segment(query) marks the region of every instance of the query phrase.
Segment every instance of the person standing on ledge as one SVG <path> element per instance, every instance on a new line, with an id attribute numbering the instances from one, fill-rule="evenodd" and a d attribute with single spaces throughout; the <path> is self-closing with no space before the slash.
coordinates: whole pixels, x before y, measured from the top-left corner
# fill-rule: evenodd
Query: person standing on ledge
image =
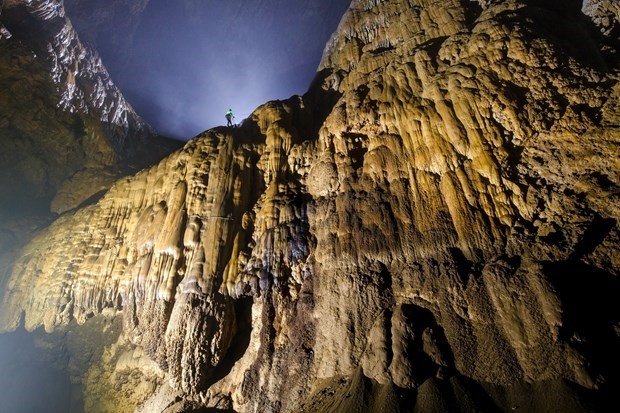
<path id="1" fill-rule="evenodd" d="M 232 111 L 233 110 L 229 108 L 225 115 L 225 116 L 227 120 L 227 127 L 231 127 L 233 126 L 232 119 L 234 119 L 234 115 Z"/>

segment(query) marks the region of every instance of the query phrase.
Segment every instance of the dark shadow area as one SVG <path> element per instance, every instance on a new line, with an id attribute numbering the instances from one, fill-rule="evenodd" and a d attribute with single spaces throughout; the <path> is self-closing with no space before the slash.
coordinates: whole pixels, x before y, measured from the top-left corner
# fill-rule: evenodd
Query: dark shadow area
<path id="1" fill-rule="evenodd" d="M 228 375 L 237 361 L 245 354 L 250 342 L 252 327 L 251 321 L 253 300 L 252 297 L 242 297 L 234 301 L 235 311 L 237 326 L 237 332 L 225 358 L 219 363 L 213 374 L 207 382 L 207 387 L 222 379 Z M 207 410 L 204 412 L 227 412 L 227 410 Z"/>
<path id="2" fill-rule="evenodd" d="M 487 384 L 482 384 L 487 393 L 499 408 L 499 411 L 506 412 L 513 411 L 517 412 L 556 413 L 585 413 L 608 412 L 611 405 L 602 404 L 600 399 L 598 391 L 587 389 L 562 379 L 529 383 L 518 383 L 508 386 L 503 386 Z"/>
<path id="3" fill-rule="evenodd" d="M 534 7 L 538 7 L 544 9 L 552 10 L 561 14 L 566 14 L 573 15 L 580 12 L 582 5 L 582 0 L 523 0 L 523 2 L 530 6 Z"/>
<path id="4" fill-rule="evenodd" d="M 574 259 L 562 262 L 546 263 L 544 269 L 557 291 L 562 304 L 562 325 L 559 336 L 581 353 L 590 361 L 587 369 L 593 377 L 599 376 L 600 386 L 597 396 L 600 407 L 604 405 L 606 400 L 618 402 L 617 390 L 619 385 L 620 357 L 618 351 L 620 347 L 620 340 L 615 330 L 620 318 L 620 307 L 617 300 L 620 295 L 620 280 L 607 272 Z M 584 237 L 584 243 L 578 249 L 589 250 L 588 237 Z"/>
<path id="5" fill-rule="evenodd" d="M 446 379 L 430 378 L 415 390 L 397 388 L 397 392 L 400 397 L 400 412 L 434 412 L 467 413 L 472 412 L 499 413 L 507 410 L 500 408 L 489 394 L 479 383 L 464 376 L 456 375 Z"/>
<path id="6" fill-rule="evenodd" d="M 83 201 L 73 210 L 72 211 L 80 209 L 90 205 L 96 204 L 99 200 L 103 198 L 106 193 L 107 193 L 108 189 L 104 189 L 104 190 L 99 191 L 92 195 L 88 198 Z"/>
<path id="7" fill-rule="evenodd" d="M 310 129 L 308 131 L 310 136 L 318 136 L 318 132 L 329 114 L 332 113 L 334 106 L 343 94 L 331 88 L 326 88 L 325 83 L 327 79 L 333 72 L 329 69 L 324 69 L 316 73 L 307 91 L 303 96 L 306 107 L 312 109 L 311 117 L 313 122 L 312 125 L 308 125 Z"/>
<path id="8" fill-rule="evenodd" d="M 35 412 L 58 413 L 83 413 L 83 404 L 80 385 L 72 385 L 68 374 L 60 369 L 50 355 L 35 346 L 35 336 L 22 329 L 10 333 L 0 334 L 0 412 L 13 413 L 30 413 Z"/>
<path id="9" fill-rule="evenodd" d="M 577 260 L 586 255 L 594 251 L 596 247 L 602 243 L 602 242 L 616 225 L 616 220 L 611 218 L 604 218 L 598 215 L 596 215 L 583 235 L 568 260 Z"/>
<path id="10" fill-rule="evenodd" d="M 478 3 L 480 2 L 472 1 L 470 2 L 466 2 L 464 6 L 465 8 L 465 16 L 467 24 L 469 29 L 473 28 L 476 24 L 478 18 L 483 11 L 483 7 Z"/>
<path id="11" fill-rule="evenodd" d="M 599 46 L 596 40 L 601 38 L 601 34 L 591 22 L 590 18 L 581 13 L 582 1 L 578 0 L 526 0 L 527 6 L 518 12 L 519 17 L 535 24 L 538 35 L 550 40 L 555 47 L 562 52 L 567 60 L 569 56 L 585 65 L 604 72 L 608 70 L 605 60 L 601 54 Z M 568 75 L 572 75 L 570 67 L 561 65 L 558 69 Z"/>
<path id="12" fill-rule="evenodd" d="M 482 262 L 475 262 L 470 260 L 466 257 L 461 249 L 455 247 L 453 248 L 449 248 L 448 251 L 452 258 L 458 274 L 461 281 L 465 284 L 469 281 L 470 277 L 477 277 L 481 276 L 484 265 Z"/>
<path id="13" fill-rule="evenodd" d="M 351 160 L 351 164 L 353 168 L 357 170 L 363 167 L 364 157 L 367 152 L 367 147 L 368 137 L 362 134 L 347 132 L 348 133 L 343 133 L 343 137 L 347 143 L 348 155 Z"/>
<path id="14" fill-rule="evenodd" d="M 434 314 L 428 309 L 412 304 L 402 304 L 402 310 L 403 322 L 411 328 L 411 336 L 405 350 L 408 356 L 415 368 L 414 377 L 417 382 L 422 382 L 428 378 L 436 375 L 441 368 L 448 373 L 454 369 L 454 356 L 446 337 L 443 328 L 436 322 Z M 444 364 L 440 366 L 425 352 L 423 336 L 427 335 L 435 345 L 438 352 L 435 356 L 441 359 Z"/>
<path id="15" fill-rule="evenodd" d="M 47 46 L 49 39 L 61 29 L 64 24 L 64 19 L 59 17 L 45 20 L 39 18 L 32 14 L 25 5 L 20 5 L 2 9 L 1 20 L 2 24 L 14 35 L 27 42 L 30 47 L 38 54 L 45 54 L 47 50 Z"/>
<path id="16" fill-rule="evenodd" d="M 426 380 L 418 387 L 414 389 L 401 388 L 390 383 L 381 384 L 365 376 L 360 369 L 351 376 L 334 377 L 323 381 L 300 407 L 300 411 L 307 412 L 336 413 L 359 413 L 378 412 L 401 413 L 494 413 L 511 412 L 534 413 L 591 413 L 612 411 L 594 402 L 595 392 L 563 380 L 559 380 L 531 383 L 518 383 L 506 386 L 478 382 L 470 378 L 457 374 L 447 378 L 432 377 Z"/>

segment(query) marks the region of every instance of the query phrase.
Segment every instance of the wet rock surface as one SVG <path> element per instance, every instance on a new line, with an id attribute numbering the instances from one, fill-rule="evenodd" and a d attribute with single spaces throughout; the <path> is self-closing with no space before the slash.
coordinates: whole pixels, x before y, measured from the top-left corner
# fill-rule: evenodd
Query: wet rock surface
<path id="1" fill-rule="evenodd" d="M 261 105 L 240 128 L 216 128 L 205 132 L 155 166 L 118 181 L 95 203 L 63 214 L 27 244 L 6 273 L 0 310 L 0 329 L 10 332 L 22 324 L 30 331 L 42 326 L 49 333 L 108 311 L 120 312 L 124 343 L 137 351 L 140 362 L 127 364 L 133 383 L 125 387 L 125 410 L 178 412 L 206 408 L 243 412 L 481 411 L 600 411 L 603 402 L 616 401 L 618 329 L 618 252 L 620 107 L 617 48 L 607 24 L 583 13 L 579 2 L 529 1 L 359 1 L 354 1 L 326 49 L 315 84 L 305 96 Z M 103 376 L 119 368 L 118 359 L 111 356 L 99 365 Z M 85 383 L 85 395 L 96 391 Z M 610 6 L 605 13 L 618 21 Z"/>

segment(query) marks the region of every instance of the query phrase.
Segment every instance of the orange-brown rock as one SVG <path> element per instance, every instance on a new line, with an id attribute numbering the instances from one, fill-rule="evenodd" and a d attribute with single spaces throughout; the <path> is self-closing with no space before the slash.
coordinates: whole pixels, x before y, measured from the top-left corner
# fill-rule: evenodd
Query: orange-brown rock
<path id="1" fill-rule="evenodd" d="M 355 0 L 326 49 L 317 80 L 305 96 L 261 105 L 240 128 L 218 128 L 205 132 L 155 166 L 116 182 L 97 203 L 62 215 L 23 249 L 7 280 L 0 308 L 0 328 L 8 332 L 23 323 L 29 331 L 43 325 L 48 332 L 118 313 L 123 319 L 123 332 L 103 363 L 85 374 L 106 379 L 85 381 L 85 395 L 121 385 L 118 372 L 130 365 L 144 385 L 134 392 L 125 384 L 123 411 L 190 411 L 201 406 L 245 412 L 481 411 L 599 411 L 602 402 L 618 402 L 611 392 L 617 384 L 619 233 L 620 110 L 617 41 L 582 13 L 578 2 L 536 1 L 383 1 Z M 158 363 L 128 363 L 133 359 L 123 353 Z"/>

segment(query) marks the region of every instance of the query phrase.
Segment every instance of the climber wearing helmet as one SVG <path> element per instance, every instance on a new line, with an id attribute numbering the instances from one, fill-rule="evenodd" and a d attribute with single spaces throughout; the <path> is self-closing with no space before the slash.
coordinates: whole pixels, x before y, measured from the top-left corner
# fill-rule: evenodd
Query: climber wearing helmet
<path id="1" fill-rule="evenodd" d="M 225 116 L 227 120 L 227 126 L 229 127 L 233 126 L 232 119 L 234 119 L 234 115 L 232 111 L 233 110 L 229 108 L 225 115 Z"/>

